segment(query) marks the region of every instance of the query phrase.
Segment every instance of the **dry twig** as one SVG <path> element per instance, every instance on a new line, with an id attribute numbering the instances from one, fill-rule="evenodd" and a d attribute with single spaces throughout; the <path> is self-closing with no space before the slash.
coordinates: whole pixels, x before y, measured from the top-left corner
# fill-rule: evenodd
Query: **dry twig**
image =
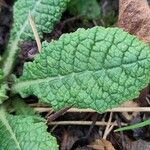
<path id="1" fill-rule="evenodd" d="M 83 125 L 84 126 L 93 124 L 92 123 L 92 121 L 54 121 L 52 122 L 48 125 L 53 125 L 51 126 L 56 125 L 58 126 L 59 125 Z M 108 123 L 106 122 L 97 121 L 95 124 L 97 126 L 107 126 Z M 119 125 L 115 122 L 116 123 L 110 123 L 110 125 L 118 126 Z M 122 123 L 123 126 L 128 125 L 126 123 Z"/>
<path id="2" fill-rule="evenodd" d="M 103 134 L 103 139 L 106 139 L 108 135 L 111 131 L 116 123 L 116 121 L 112 123 L 112 121 L 111 123 L 112 119 L 113 113 L 111 111 L 110 115 L 107 125 L 105 129 L 104 136 Z"/>
<path id="3" fill-rule="evenodd" d="M 150 107 L 117 107 L 119 108 L 115 108 L 107 110 L 106 112 L 150 112 Z M 72 108 L 67 111 L 68 112 L 77 113 L 75 112 L 81 113 L 92 112 L 90 113 L 95 112 L 97 111 L 90 109 L 82 109 Z M 48 112 L 54 109 L 46 107 L 34 107 L 35 111 L 39 112 L 40 113 L 44 112 Z"/>
<path id="4" fill-rule="evenodd" d="M 41 52 L 41 49 L 42 45 L 41 47 L 41 42 L 39 37 L 35 23 L 30 13 L 29 12 L 29 17 L 28 15 L 30 25 L 32 29 L 36 42 L 37 43 L 38 51 Z"/>

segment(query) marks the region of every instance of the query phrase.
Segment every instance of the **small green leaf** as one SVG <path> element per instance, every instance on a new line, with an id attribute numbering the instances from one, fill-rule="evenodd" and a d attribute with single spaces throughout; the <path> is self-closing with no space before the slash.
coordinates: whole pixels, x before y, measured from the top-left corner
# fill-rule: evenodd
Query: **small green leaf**
<path id="1" fill-rule="evenodd" d="M 90 19 L 97 19 L 100 15 L 100 8 L 98 3 L 97 0 L 73 0 L 72 2 L 71 0 L 68 6 L 68 8 L 71 13 L 71 14 L 75 15 L 87 17 L 85 18 Z"/>
<path id="2" fill-rule="evenodd" d="M 31 116 L 27 117 L 22 115 L 18 116 L 14 116 L 12 115 L 6 114 L 2 108 L 1 107 L 0 114 L 0 149 L 3 150 L 50 150 L 50 149 L 54 150 L 58 150 L 58 146 L 55 138 L 50 135 L 51 134 L 46 131 L 48 129 L 47 128 L 44 122 L 42 122 L 40 118 Z"/>
<path id="3" fill-rule="evenodd" d="M 131 100 L 139 96 L 139 91 L 148 85 L 150 77 L 150 46 L 139 40 L 135 37 L 120 29 L 116 28 L 112 28 L 94 27 L 95 28 L 84 30 L 86 29 L 78 29 L 76 32 L 62 35 L 58 41 L 53 41 L 50 43 L 43 43 L 42 48 L 42 52 L 37 56 L 33 62 L 25 63 L 23 74 L 16 82 L 12 90 L 20 93 L 23 98 L 33 94 L 39 98 L 41 102 L 51 105 L 56 109 L 60 109 L 65 107 L 74 105 L 74 107 L 83 108 L 91 108 L 99 112 L 104 112 L 106 109 L 118 106 L 125 101 Z"/>
<path id="4" fill-rule="evenodd" d="M 14 108 L 17 115 L 21 115 L 32 116 L 36 114 L 36 112 L 29 106 L 24 102 L 25 101 L 20 98 L 16 97 L 15 96 L 13 100 L 12 98 L 12 102 L 13 108 Z"/>

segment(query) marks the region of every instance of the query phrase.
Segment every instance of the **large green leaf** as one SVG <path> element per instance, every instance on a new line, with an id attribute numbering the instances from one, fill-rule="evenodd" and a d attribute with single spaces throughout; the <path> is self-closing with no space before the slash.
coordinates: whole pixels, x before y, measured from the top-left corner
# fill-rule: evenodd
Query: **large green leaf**
<path id="1" fill-rule="evenodd" d="M 3 150 L 50 150 L 50 149 L 54 150 L 58 150 L 58 146 L 55 138 L 50 135 L 51 134 L 46 131 L 47 128 L 44 122 L 37 117 L 38 118 L 31 116 L 32 117 L 19 116 L 15 116 L 7 114 L 1 109 L 0 112 L 0 149 Z"/>
<path id="2" fill-rule="evenodd" d="M 43 43 L 42 53 L 37 56 L 33 62 L 25 63 L 23 74 L 16 82 L 17 83 L 13 86 L 13 90 L 20 93 L 22 97 L 24 97 L 33 94 L 39 97 L 40 101 L 51 105 L 56 109 L 60 109 L 60 108 L 73 105 L 79 108 L 91 108 L 101 112 L 105 111 L 107 109 L 118 105 L 125 101 L 133 99 L 139 95 L 139 91 L 148 85 L 150 77 L 150 47 L 133 36 L 122 30 L 117 28 L 113 28 L 93 27 L 95 28 L 84 30 L 86 29 L 80 29 L 73 33 L 62 35 L 58 41 L 53 41 L 50 43 Z"/>
<path id="3" fill-rule="evenodd" d="M 46 32 L 47 33 L 52 31 L 53 27 L 53 26 L 60 18 L 62 14 L 62 13 L 66 8 L 67 2 L 70 0 L 18 0 L 15 4 L 13 10 L 13 17 L 14 21 L 10 36 L 10 38 L 5 56 L 3 61 L 4 61 L 2 68 L 4 72 L 5 76 L 9 74 L 12 68 L 13 63 L 15 58 L 18 51 L 18 44 L 23 41 L 28 40 L 33 40 L 34 38 L 33 33 L 30 26 L 28 17 L 30 13 L 35 23 L 37 28 L 38 33 L 42 38 L 43 32 Z"/>

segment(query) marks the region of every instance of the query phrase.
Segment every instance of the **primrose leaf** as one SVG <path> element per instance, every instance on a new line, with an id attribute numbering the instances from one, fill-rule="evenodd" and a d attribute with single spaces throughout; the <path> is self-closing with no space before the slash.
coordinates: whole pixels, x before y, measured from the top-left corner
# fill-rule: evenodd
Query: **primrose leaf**
<path id="1" fill-rule="evenodd" d="M 7 114 L 3 111 L 1 109 L 0 114 L 0 148 L 3 150 L 47 150 L 51 149 L 54 150 L 58 150 L 58 146 L 55 138 L 50 135 L 50 133 L 46 132 L 47 128 L 45 124 L 40 118 L 31 116 L 27 117 L 22 115 L 18 116 L 15 116 Z"/>
<path id="2" fill-rule="evenodd" d="M 71 0 L 68 6 L 68 8 L 71 14 L 76 15 L 83 16 L 87 18 L 88 19 L 96 19 L 100 16 L 101 12 L 100 14 L 100 8 L 98 4 L 97 0 L 73 0 L 72 2 Z"/>
<path id="3" fill-rule="evenodd" d="M 10 38 L 5 56 L 3 61 L 4 63 L 2 67 L 3 70 L 6 77 L 9 74 L 12 68 L 14 60 L 18 51 L 18 46 L 22 41 L 33 40 L 34 36 L 31 27 L 29 23 L 29 15 L 30 13 L 35 23 L 38 33 L 41 38 L 43 37 L 43 33 L 48 33 L 52 31 L 53 27 L 53 26 L 60 18 L 62 14 L 62 13 L 66 8 L 66 6 L 69 0 L 18 0 L 15 4 L 13 10 L 13 17 L 14 21 L 10 35 Z"/>
<path id="4" fill-rule="evenodd" d="M 32 108 L 24 102 L 24 100 L 18 97 L 16 97 L 12 99 L 12 105 L 14 109 L 16 114 L 18 115 L 22 115 L 31 116 L 35 115 L 36 113 L 33 108 Z"/>
<path id="5" fill-rule="evenodd" d="M 4 75 L 1 69 L 0 70 L 0 104 L 4 103 L 2 102 L 4 101 L 8 98 L 6 94 L 8 87 L 6 83 L 4 83 Z"/>
<path id="6" fill-rule="evenodd" d="M 6 94 L 8 87 L 6 84 L 0 84 L 0 104 L 2 104 L 8 97 Z"/>
<path id="7" fill-rule="evenodd" d="M 114 28 L 93 27 L 95 28 L 84 30 L 86 29 L 78 29 L 76 32 L 62 35 L 58 41 L 53 41 L 49 43 L 44 42 L 42 46 L 42 52 L 37 56 L 33 62 L 25 63 L 23 74 L 16 82 L 12 90 L 20 93 L 22 97 L 26 97 L 29 95 L 35 95 L 39 98 L 41 102 L 49 104 L 53 106 L 53 108 L 58 109 L 69 106 L 72 106 L 80 108 L 91 108 L 99 112 L 103 112 L 109 108 L 115 107 L 128 100 L 138 97 L 139 91 L 148 85 L 150 77 L 150 46 L 139 40 L 134 36 L 131 35 L 121 29 Z"/>
<path id="8" fill-rule="evenodd" d="M 4 78 L 4 75 L 2 70 L 0 68 L 0 82 L 1 84 Z"/>

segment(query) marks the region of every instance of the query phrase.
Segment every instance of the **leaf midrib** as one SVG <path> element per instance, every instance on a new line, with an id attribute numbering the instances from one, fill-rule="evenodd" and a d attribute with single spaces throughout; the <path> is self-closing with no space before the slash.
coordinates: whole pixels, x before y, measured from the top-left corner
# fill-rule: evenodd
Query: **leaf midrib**
<path id="1" fill-rule="evenodd" d="M 112 67 L 105 69 L 107 68 L 101 68 L 103 69 L 89 71 L 89 70 L 79 72 L 75 73 L 74 72 L 66 75 L 60 75 L 53 77 L 52 76 L 44 78 L 38 79 L 31 79 L 33 80 L 28 79 L 27 81 L 19 81 L 15 83 L 12 87 L 12 91 L 16 92 L 19 91 L 25 87 L 27 87 L 31 85 L 39 84 L 44 82 L 48 82 L 54 80 L 58 80 L 56 79 L 62 80 L 62 79 L 67 77 L 70 76 L 71 78 L 75 76 L 79 75 L 83 73 L 91 73 L 96 72 L 94 73 L 102 71 L 108 71 L 113 69 L 122 68 L 123 68 L 122 65 L 128 65 L 136 63 L 138 63 L 138 61 L 142 61 L 146 59 L 145 58 L 143 59 L 142 59 L 128 63 L 122 64 L 120 67 L 120 65 Z"/>

